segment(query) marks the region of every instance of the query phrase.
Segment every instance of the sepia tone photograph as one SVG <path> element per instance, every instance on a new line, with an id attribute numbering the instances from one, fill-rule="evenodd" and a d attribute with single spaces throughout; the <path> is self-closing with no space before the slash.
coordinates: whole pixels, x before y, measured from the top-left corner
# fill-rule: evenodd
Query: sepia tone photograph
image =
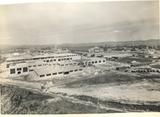
<path id="1" fill-rule="evenodd" d="M 156 0 L 148 1 L 119 1 L 69 2 L 54 2 L 28 3 L 0 4 L 0 102 L 0 112 L 2 115 L 15 114 L 76 114 L 92 114 L 127 113 L 136 112 L 140 113 L 145 112 L 160 112 L 160 57 L 159 10 L 159 2 Z"/>

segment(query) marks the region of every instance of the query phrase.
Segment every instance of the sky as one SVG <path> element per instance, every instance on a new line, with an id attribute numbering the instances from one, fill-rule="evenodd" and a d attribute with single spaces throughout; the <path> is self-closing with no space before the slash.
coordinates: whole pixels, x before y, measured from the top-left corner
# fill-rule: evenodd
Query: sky
<path id="1" fill-rule="evenodd" d="M 20 45 L 51 44 L 76 43 L 91 43 L 96 42 L 119 41 L 126 41 L 155 39 L 159 39 L 159 33 L 158 4 L 154 2 L 150 1 L 136 1 L 128 2 L 124 1 L 119 2 L 117 1 L 111 2 L 78 2 L 74 3 L 70 2 L 61 2 L 39 3 L 13 4 L 11 5 L 0 5 L 0 44 Z"/>

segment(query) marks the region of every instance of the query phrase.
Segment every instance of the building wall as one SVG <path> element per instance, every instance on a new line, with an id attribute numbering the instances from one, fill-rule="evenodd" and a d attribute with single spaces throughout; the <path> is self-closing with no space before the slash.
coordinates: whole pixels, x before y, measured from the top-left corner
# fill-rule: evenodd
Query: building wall
<path id="1" fill-rule="evenodd" d="M 98 47 L 93 47 L 95 48 L 91 48 L 87 51 L 89 51 L 89 53 L 100 53 L 105 51 L 103 49 Z"/>
<path id="2" fill-rule="evenodd" d="M 89 65 L 93 65 L 104 64 L 106 63 L 106 60 L 103 58 L 91 58 L 88 60 L 83 61 L 83 64 L 87 66 Z"/>
<path id="3" fill-rule="evenodd" d="M 8 76 L 11 77 L 15 77 L 27 75 L 29 74 L 29 70 L 28 65 L 27 63 L 20 63 L 22 64 L 17 64 L 10 66 L 10 68 L 8 70 Z"/>
<path id="4" fill-rule="evenodd" d="M 56 77 L 60 77 L 65 76 L 76 73 L 83 71 L 83 69 L 81 68 L 77 68 L 68 70 L 67 69 L 64 71 L 59 71 L 51 72 L 53 71 L 48 71 L 48 73 L 39 73 L 37 81 L 38 80 L 51 79 Z"/>

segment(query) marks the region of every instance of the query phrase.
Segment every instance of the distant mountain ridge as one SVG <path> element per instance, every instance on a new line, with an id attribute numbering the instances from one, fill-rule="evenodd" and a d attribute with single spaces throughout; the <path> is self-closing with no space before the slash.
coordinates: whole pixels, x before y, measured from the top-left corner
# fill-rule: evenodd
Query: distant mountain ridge
<path id="1" fill-rule="evenodd" d="M 155 46 L 160 46 L 160 39 L 151 39 L 149 40 L 143 40 L 127 41 L 119 41 L 115 42 L 113 41 L 103 42 L 87 43 L 81 43 L 77 44 L 73 43 L 61 44 L 57 45 L 57 47 L 61 47 L 65 48 L 72 47 L 80 47 L 95 46 L 106 46 L 110 47 L 111 45 L 111 47 L 116 46 L 136 46 L 140 45 Z M 34 47 L 32 48 L 36 47 L 40 48 L 41 47 L 52 47 L 56 46 L 53 44 L 49 44 L 51 45 L 2 45 L 1 44 L 0 49 L 7 48 L 25 48 Z"/>
<path id="2" fill-rule="evenodd" d="M 130 46 L 144 45 L 151 46 L 156 46 L 160 45 L 160 39 L 153 39 L 151 40 L 143 40 L 129 41 L 121 41 L 115 42 L 111 41 L 105 42 L 86 43 L 74 44 L 62 44 L 58 46 L 62 47 L 66 47 L 64 46 L 68 47 L 83 46 L 105 46 L 103 45 L 108 46 L 127 46 L 125 45 Z"/>

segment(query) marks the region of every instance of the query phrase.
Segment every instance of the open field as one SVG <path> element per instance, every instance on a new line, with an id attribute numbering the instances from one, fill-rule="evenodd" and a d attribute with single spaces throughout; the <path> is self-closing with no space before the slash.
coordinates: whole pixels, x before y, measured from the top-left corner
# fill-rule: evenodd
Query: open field
<path id="1" fill-rule="evenodd" d="M 160 84 L 159 86 L 160 78 L 158 75 L 152 75 L 153 77 L 145 75 L 138 75 L 124 74 L 123 72 L 109 71 L 105 71 L 105 73 L 96 75 L 89 75 L 83 78 L 70 78 L 63 80 L 64 79 L 58 80 L 58 78 L 53 85 L 48 87 L 46 91 L 43 92 L 39 87 L 38 83 L 27 83 L 27 84 L 22 81 L 14 82 L 10 81 L 3 82 L 1 86 L 1 95 L 2 105 L 1 112 L 5 114 L 10 113 L 16 114 L 29 113 L 44 113 L 48 114 L 65 113 L 95 113 L 118 112 L 137 112 L 152 111 L 159 112 L 160 104 Z M 30 89 L 26 89 L 25 87 L 30 87 Z M 15 85 L 11 85 L 12 82 Z M 10 82 L 10 85 L 6 85 L 9 83 Z M 83 75 L 78 76 L 83 77 Z M 16 86 L 18 83 L 18 87 Z"/>

